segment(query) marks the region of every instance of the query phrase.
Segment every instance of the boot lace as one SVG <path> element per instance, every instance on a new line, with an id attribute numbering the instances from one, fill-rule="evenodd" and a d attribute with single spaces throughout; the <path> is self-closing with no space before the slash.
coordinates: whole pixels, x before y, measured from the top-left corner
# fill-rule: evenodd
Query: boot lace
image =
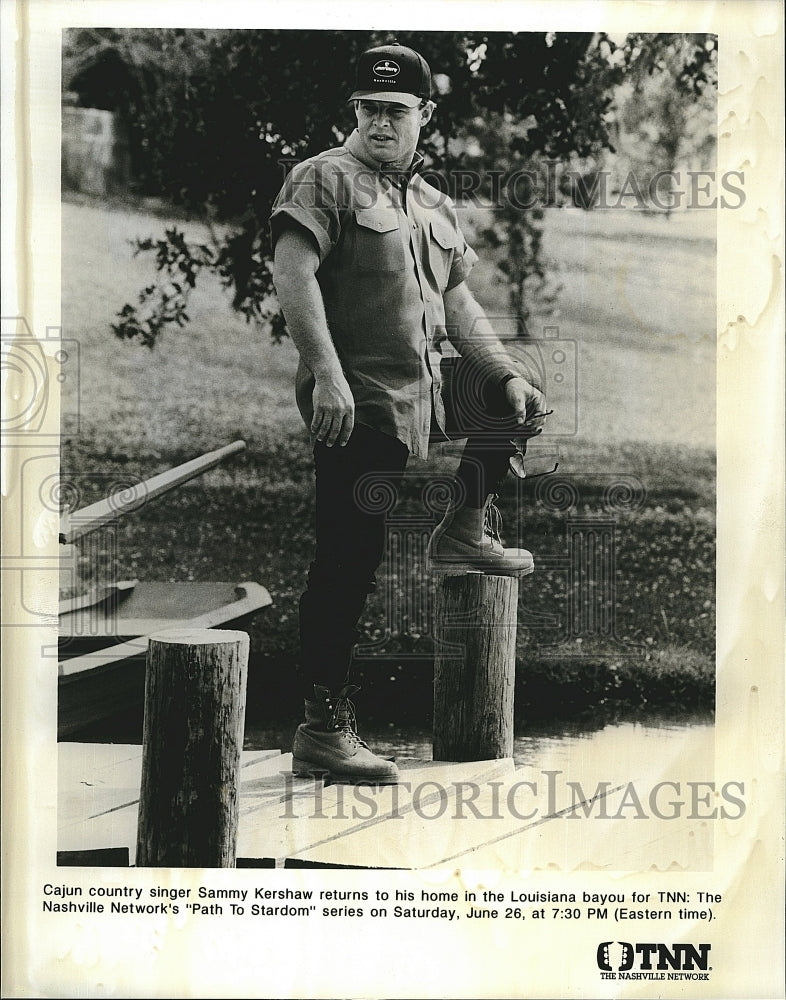
<path id="1" fill-rule="evenodd" d="M 335 704 L 333 705 L 329 724 L 331 729 L 342 732 L 354 746 L 368 747 L 366 743 L 360 739 L 357 733 L 357 723 L 354 703 L 349 699 L 349 693 L 353 693 L 358 688 L 343 689 L 336 697 Z"/>
<path id="2" fill-rule="evenodd" d="M 489 536 L 492 540 L 502 545 L 501 533 L 502 523 L 502 515 L 495 502 L 499 499 L 498 494 L 493 494 L 490 498 L 485 509 L 484 524 L 484 534 Z"/>

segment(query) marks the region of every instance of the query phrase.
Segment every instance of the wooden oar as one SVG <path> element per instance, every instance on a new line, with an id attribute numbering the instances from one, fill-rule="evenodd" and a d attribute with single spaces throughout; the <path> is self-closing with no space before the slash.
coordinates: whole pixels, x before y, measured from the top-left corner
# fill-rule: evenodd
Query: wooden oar
<path id="1" fill-rule="evenodd" d="M 219 449 L 212 451 L 107 498 L 73 512 L 64 514 L 60 520 L 59 540 L 61 544 L 68 544 L 97 530 L 120 516 L 136 510 L 144 504 L 198 476 L 219 464 L 227 458 L 244 450 L 246 446 L 244 441 L 238 440 Z"/>

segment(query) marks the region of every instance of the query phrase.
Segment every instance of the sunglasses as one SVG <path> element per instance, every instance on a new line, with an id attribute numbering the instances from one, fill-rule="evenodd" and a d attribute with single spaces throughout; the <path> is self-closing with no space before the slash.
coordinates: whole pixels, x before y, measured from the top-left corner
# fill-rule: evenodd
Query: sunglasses
<path id="1" fill-rule="evenodd" d="M 557 471 L 559 463 L 555 461 L 552 468 L 539 467 L 537 463 L 543 461 L 542 457 L 526 459 L 527 444 L 530 439 L 542 433 L 542 426 L 528 430 L 525 424 L 521 435 L 511 439 L 510 442 L 517 451 L 509 460 L 509 465 L 514 474 L 521 479 L 536 478 L 552 474 Z M 531 424 L 534 420 L 545 418 L 552 414 L 554 410 L 549 410 L 544 412 L 535 414 L 527 420 L 526 424 Z"/>

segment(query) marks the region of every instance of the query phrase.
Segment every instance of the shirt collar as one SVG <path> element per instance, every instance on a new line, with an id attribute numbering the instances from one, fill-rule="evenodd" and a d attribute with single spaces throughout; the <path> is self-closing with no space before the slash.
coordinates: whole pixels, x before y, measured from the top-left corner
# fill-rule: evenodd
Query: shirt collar
<path id="1" fill-rule="evenodd" d="M 414 175 L 422 171 L 424 164 L 424 157 L 416 150 L 409 168 L 405 170 L 388 171 L 380 167 L 379 163 L 367 156 L 364 152 L 357 128 L 347 138 L 344 145 L 353 156 L 366 166 L 374 170 L 398 187 L 409 182 Z"/>

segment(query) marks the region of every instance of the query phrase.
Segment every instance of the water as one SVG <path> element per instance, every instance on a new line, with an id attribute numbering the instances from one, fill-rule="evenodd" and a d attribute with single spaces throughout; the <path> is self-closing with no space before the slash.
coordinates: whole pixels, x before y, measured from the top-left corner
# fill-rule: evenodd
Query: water
<path id="1" fill-rule="evenodd" d="M 514 741 L 514 760 L 517 767 L 549 767 L 567 770 L 579 760 L 591 756 L 608 758 L 622 764 L 668 757 L 690 736 L 694 743 L 697 737 L 704 743 L 711 743 L 714 724 L 712 716 L 704 715 L 672 717 L 649 717 L 596 725 L 571 723 L 544 725 L 516 735 Z M 432 760 L 432 733 L 430 728 L 419 726 L 364 727 L 360 726 L 360 734 L 378 755 L 400 759 Z M 245 749 L 275 748 L 287 753 L 290 749 L 295 726 L 269 727 L 249 725 L 246 731 Z"/>

